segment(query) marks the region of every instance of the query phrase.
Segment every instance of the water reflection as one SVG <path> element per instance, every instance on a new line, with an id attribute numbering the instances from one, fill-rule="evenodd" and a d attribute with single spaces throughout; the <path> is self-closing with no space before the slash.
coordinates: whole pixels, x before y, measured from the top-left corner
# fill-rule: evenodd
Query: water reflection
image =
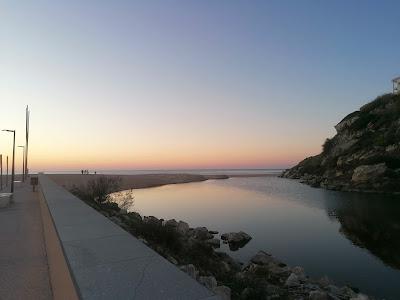
<path id="1" fill-rule="evenodd" d="M 379 195 L 344 193 L 311 188 L 295 181 L 271 177 L 263 178 L 243 178 L 166 186 L 133 191 L 135 202 L 130 208 L 144 215 L 153 215 L 160 218 L 185 220 L 193 227 L 204 226 L 221 233 L 244 231 L 254 238 L 245 246 L 233 252 L 223 243 L 220 248 L 235 258 L 245 262 L 261 249 L 271 253 L 291 266 L 302 265 L 311 277 L 319 277 L 327 274 L 339 284 L 348 284 L 358 287 L 367 293 L 388 299 L 400 299 L 400 239 L 400 197 L 390 197 Z"/>
<path id="2" fill-rule="evenodd" d="M 378 195 L 370 195 L 352 194 L 348 193 L 344 199 L 336 201 L 334 207 L 327 205 L 327 214 L 334 217 L 340 222 L 341 226 L 339 231 L 355 245 L 359 247 L 364 248 L 383 261 L 387 265 L 400 270 L 400 200 L 398 197 Z M 326 202 L 326 204 L 332 204 L 332 202 Z"/>

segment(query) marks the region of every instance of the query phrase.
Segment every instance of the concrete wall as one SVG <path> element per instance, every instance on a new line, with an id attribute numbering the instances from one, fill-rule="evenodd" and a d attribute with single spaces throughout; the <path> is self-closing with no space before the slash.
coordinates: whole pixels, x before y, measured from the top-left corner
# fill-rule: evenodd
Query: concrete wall
<path id="1" fill-rule="evenodd" d="M 220 299 L 214 294 L 131 235 L 76 197 L 44 175 L 39 175 L 39 183 L 42 200 L 42 208 L 45 221 L 46 241 L 49 259 L 52 287 L 58 299 L 123 299 Z"/>

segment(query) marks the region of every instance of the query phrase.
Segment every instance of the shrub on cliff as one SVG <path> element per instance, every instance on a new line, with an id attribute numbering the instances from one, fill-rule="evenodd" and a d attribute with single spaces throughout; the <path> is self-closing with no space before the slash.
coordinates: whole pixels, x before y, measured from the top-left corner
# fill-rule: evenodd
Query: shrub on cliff
<path id="1" fill-rule="evenodd" d="M 327 153 L 331 150 L 334 145 L 334 143 L 333 139 L 327 138 L 322 146 L 323 152 L 323 153 Z"/>

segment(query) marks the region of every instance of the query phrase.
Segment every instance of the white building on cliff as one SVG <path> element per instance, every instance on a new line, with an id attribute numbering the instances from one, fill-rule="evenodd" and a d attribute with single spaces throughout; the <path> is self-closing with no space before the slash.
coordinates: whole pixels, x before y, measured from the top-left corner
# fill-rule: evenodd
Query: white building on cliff
<path id="1" fill-rule="evenodd" d="M 398 77 L 397 77 L 392 80 L 393 84 L 393 94 L 400 94 L 400 76 Z"/>

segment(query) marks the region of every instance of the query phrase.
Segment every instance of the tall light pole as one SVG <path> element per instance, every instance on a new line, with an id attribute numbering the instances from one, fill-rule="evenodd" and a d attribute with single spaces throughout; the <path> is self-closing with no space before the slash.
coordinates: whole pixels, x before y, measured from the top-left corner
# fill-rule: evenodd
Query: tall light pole
<path id="1" fill-rule="evenodd" d="M 18 146 L 18 147 L 23 149 L 22 164 L 22 182 L 26 181 L 25 180 L 25 146 Z"/>
<path id="2" fill-rule="evenodd" d="M 29 127 L 30 111 L 28 105 L 26 108 L 26 131 L 25 151 L 25 177 L 28 178 L 29 171 L 28 168 L 28 156 L 29 132 Z"/>
<path id="3" fill-rule="evenodd" d="M 12 166 L 11 183 L 11 193 L 15 192 L 14 191 L 14 186 L 15 168 L 15 130 L 11 130 L 5 129 L 1 131 L 4 131 L 13 133 L 13 149 Z"/>
<path id="4" fill-rule="evenodd" d="M 8 156 L 7 154 L 6 159 L 6 188 L 8 185 L 8 173 L 9 167 L 8 169 L 9 164 L 8 161 L 9 163 Z"/>
<path id="5" fill-rule="evenodd" d="M 0 154 L 0 190 L 4 189 L 3 188 L 3 167 L 2 154 Z"/>

